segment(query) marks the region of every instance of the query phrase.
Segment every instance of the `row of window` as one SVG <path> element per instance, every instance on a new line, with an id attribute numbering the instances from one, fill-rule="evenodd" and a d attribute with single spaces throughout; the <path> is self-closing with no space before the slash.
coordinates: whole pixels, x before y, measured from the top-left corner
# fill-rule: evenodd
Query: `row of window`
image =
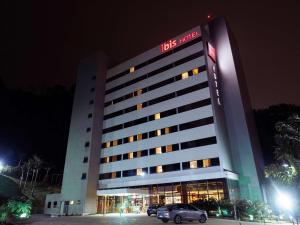
<path id="1" fill-rule="evenodd" d="M 141 81 L 156 75 L 161 73 L 172 68 L 180 65 L 190 61 L 199 57 L 203 55 L 204 54 L 203 50 L 198 52 L 184 58 L 169 64 L 153 71 L 149 73 L 123 83 L 105 91 L 105 95 L 109 94 L 126 87 Z"/>
<path id="2" fill-rule="evenodd" d="M 195 160 L 186 162 L 169 164 L 165 165 L 161 165 L 149 167 L 139 168 L 130 170 L 118 171 L 107 173 L 100 174 L 99 177 L 100 180 L 109 179 L 119 178 L 123 177 L 140 176 L 144 176 L 147 174 L 152 174 L 169 172 L 180 171 L 181 169 L 181 164 L 182 166 L 182 170 L 190 169 L 205 168 L 209 167 L 218 166 L 220 165 L 219 158 L 210 158 L 212 159 Z"/>
<path id="3" fill-rule="evenodd" d="M 120 97 L 104 103 L 104 107 L 118 103 L 134 97 L 136 97 L 147 92 L 151 91 L 164 86 L 175 82 L 180 80 L 185 79 L 191 76 L 197 75 L 201 72 L 205 71 L 206 70 L 206 66 L 200 66 L 202 67 L 195 68 L 189 71 L 187 71 L 175 76 L 176 77 L 169 78 L 160 82 L 149 86 L 144 88 L 135 90 L 135 91 Z"/>
<path id="4" fill-rule="evenodd" d="M 170 145 L 162 146 L 157 147 L 144 150 L 142 150 L 126 153 L 122 155 L 122 154 L 104 157 L 100 160 L 101 164 L 114 162 L 118 161 L 131 159 L 143 157 L 150 155 L 162 154 L 180 150 L 184 150 L 186 149 L 204 146 L 214 144 L 216 144 L 216 137 L 207 137 L 209 138 L 205 138 L 184 142 Z"/>
<path id="5" fill-rule="evenodd" d="M 106 83 L 108 83 L 119 78 L 124 76 L 127 74 L 132 73 L 141 68 L 151 64 L 159 60 L 172 54 L 190 46 L 201 41 L 201 37 L 199 37 L 191 41 L 186 43 L 172 50 L 157 56 L 142 63 L 135 66 L 133 66 L 128 69 L 113 76 L 107 79 L 106 78 Z"/>
<path id="6" fill-rule="evenodd" d="M 186 105 L 171 109 L 158 113 L 148 116 L 139 119 L 133 120 L 128 122 L 103 129 L 103 134 L 113 132 L 122 129 L 134 126 L 145 123 L 150 121 L 157 120 L 173 115 L 198 108 L 209 105 L 211 104 L 211 100 L 209 98 L 197 102 L 191 103 Z"/>
<path id="7" fill-rule="evenodd" d="M 122 115 L 128 113 L 138 110 L 140 110 L 149 106 L 163 102 L 186 94 L 203 89 L 208 87 L 208 82 L 206 81 L 189 87 L 170 93 L 156 98 L 127 108 L 108 114 L 103 117 L 104 119 L 105 120 Z"/>
<path id="8" fill-rule="evenodd" d="M 214 122 L 213 117 L 208 117 L 206 118 L 205 118 L 189 122 L 160 129 L 131 136 L 120 139 L 110 141 L 102 143 L 102 148 L 108 148 L 128 143 L 137 141 L 154 137 L 172 133 L 185 130 L 190 129 L 197 127 L 206 125 L 211 124 Z"/>

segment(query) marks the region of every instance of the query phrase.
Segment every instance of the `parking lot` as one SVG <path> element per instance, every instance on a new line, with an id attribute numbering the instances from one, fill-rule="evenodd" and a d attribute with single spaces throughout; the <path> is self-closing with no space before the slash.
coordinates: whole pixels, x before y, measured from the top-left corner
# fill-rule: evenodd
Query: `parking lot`
<path id="1" fill-rule="evenodd" d="M 121 216 L 118 214 L 108 214 L 106 215 L 79 216 L 52 217 L 41 215 L 34 215 L 31 219 L 27 221 L 23 221 L 22 225 L 23 224 L 42 225 L 99 225 L 103 224 L 110 225 L 160 225 L 165 224 L 154 216 L 149 217 L 145 215 L 128 214 Z M 215 219 L 209 219 L 206 224 L 209 225 L 261 225 L 260 223 L 256 223 L 233 221 L 229 220 Z M 201 224 L 195 221 L 193 222 L 184 222 L 181 224 Z M 171 220 L 166 224 L 174 224 Z M 279 223 L 282 225 L 285 223 Z M 271 225 L 275 225 L 274 223 Z"/>

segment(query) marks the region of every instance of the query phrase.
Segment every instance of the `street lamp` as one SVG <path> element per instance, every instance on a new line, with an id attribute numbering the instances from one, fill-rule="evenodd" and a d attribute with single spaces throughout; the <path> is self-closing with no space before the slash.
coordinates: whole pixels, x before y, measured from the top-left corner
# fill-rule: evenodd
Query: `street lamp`
<path id="1" fill-rule="evenodd" d="M 0 163 L 0 174 L 4 168 L 3 162 L 1 160 Z"/>
<path id="2" fill-rule="evenodd" d="M 282 210 L 286 210 L 291 211 L 294 204 L 293 203 L 293 198 L 287 193 L 282 192 L 278 191 L 277 193 L 276 200 L 278 207 L 284 209 Z"/>

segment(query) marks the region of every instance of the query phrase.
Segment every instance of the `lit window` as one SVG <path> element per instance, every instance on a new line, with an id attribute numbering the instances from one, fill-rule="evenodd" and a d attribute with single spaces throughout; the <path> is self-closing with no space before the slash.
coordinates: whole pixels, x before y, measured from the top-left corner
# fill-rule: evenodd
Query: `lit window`
<path id="1" fill-rule="evenodd" d="M 138 96 L 142 94 L 142 89 L 140 89 L 136 90 L 133 94 L 134 96 Z"/>
<path id="2" fill-rule="evenodd" d="M 166 152 L 172 152 L 172 145 L 167 145 L 166 148 Z"/>
<path id="3" fill-rule="evenodd" d="M 155 153 L 158 154 L 162 154 L 162 152 L 161 147 L 156 147 L 155 149 Z"/>
<path id="4" fill-rule="evenodd" d="M 165 134 L 169 134 L 170 132 L 170 128 L 166 127 L 168 128 L 165 128 Z"/>
<path id="5" fill-rule="evenodd" d="M 137 170 L 137 174 L 138 176 L 142 176 L 144 174 L 142 168 L 138 168 Z"/>
<path id="6" fill-rule="evenodd" d="M 133 142 L 134 141 L 134 137 L 133 136 L 129 136 L 131 137 L 128 137 L 129 142 Z"/>
<path id="7" fill-rule="evenodd" d="M 109 163 L 109 157 L 105 157 L 105 162 L 108 163 Z"/>
<path id="8" fill-rule="evenodd" d="M 198 68 L 196 68 L 192 70 L 192 74 L 195 75 L 197 75 L 199 73 Z"/>
<path id="9" fill-rule="evenodd" d="M 193 169 L 197 168 L 197 162 L 195 159 L 194 161 L 190 161 L 190 168 Z"/>
<path id="10" fill-rule="evenodd" d="M 156 136 L 161 136 L 161 130 L 159 129 L 160 130 L 156 130 Z"/>
<path id="11" fill-rule="evenodd" d="M 161 119 L 160 118 L 160 113 L 156 113 L 155 116 L 155 120 Z"/>
<path id="12" fill-rule="evenodd" d="M 137 136 L 137 140 L 142 140 L 142 134 L 138 134 Z"/>
<path id="13" fill-rule="evenodd" d="M 116 178 L 116 172 L 112 172 L 111 174 L 111 178 Z"/>
<path id="14" fill-rule="evenodd" d="M 129 152 L 131 153 L 128 153 L 128 157 L 129 159 L 133 159 L 134 157 L 133 152 Z"/>
<path id="15" fill-rule="evenodd" d="M 113 142 L 113 146 L 117 146 L 118 144 L 118 140 L 114 140 Z"/>
<path id="16" fill-rule="evenodd" d="M 142 104 L 140 103 L 141 104 L 137 104 L 137 110 L 139 110 L 143 108 Z"/>
<path id="17" fill-rule="evenodd" d="M 135 67 L 130 67 L 130 73 L 133 73 L 135 71 Z"/>
<path id="18" fill-rule="evenodd" d="M 106 142 L 106 148 L 109 148 L 110 146 L 110 141 L 108 142 Z"/>
<path id="19" fill-rule="evenodd" d="M 156 173 L 162 173 L 163 172 L 162 167 L 163 166 L 157 166 L 156 169 Z"/>
<path id="20" fill-rule="evenodd" d="M 211 162 L 210 159 L 204 159 L 203 162 L 203 167 L 210 167 L 211 166 Z"/>
<path id="21" fill-rule="evenodd" d="M 181 74 L 182 78 L 183 79 L 189 78 L 188 77 L 188 72 L 184 72 Z"/>
<path id="22" fill-rule="evenodd" d="M 138 151 L 137 153 L 137 157 L 141 157 L 142 156 L 141 151 Z"/>

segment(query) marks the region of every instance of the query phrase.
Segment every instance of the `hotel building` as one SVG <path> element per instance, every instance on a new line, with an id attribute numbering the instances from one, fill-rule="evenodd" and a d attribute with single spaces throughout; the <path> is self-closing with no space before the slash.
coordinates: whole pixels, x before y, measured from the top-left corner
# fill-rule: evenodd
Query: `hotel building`
<path id="1" fill-rule="evenodd" d="M 228 26 L 223 18 L 217 18 L 187 31 L 123 63 L 110 67 L 109 59 L 103 54 L 83 60 L 79 65 L 62 187 L 61 193 L 47 195 L 44 213 L 65 215 L 118 212 L 121 208 L 126 212 L 133 212 L 137 210 L 145 210 L 149 204 L 191 203 L 198 200 L 211 198 L 220 199 L 227 198 L 231 199 L 242 198 L 257 200 L 263 200 L 262 183 L 262 161 L 252 116 L 252 111 L 237 50 Z"/>

